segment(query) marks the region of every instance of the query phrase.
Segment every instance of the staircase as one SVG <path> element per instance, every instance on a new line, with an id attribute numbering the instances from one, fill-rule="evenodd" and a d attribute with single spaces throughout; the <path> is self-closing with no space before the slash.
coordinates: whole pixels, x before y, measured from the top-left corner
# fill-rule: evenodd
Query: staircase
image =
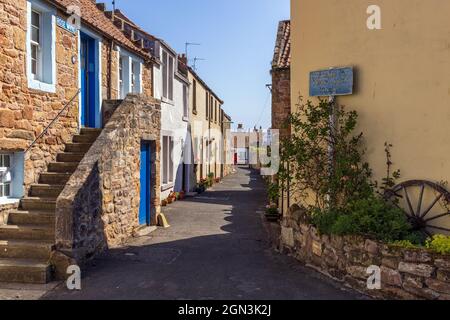
<path id="1" fill-rule="evenodd" d="M 52 270 L 49 260 L 55 244 L 55 216 L 56 200 L 64 188 L 69 179 L 76 169 L 86 153 L 101 133 L 101 129 L 82 128 L 79 135 L 74 135 L 72 143 L 66 144 L 64 152 L 57 155 L 56 162 L 49 164 L 47 172 L 40 174 L 39 183 L 31 186 L 29 196 L 21 199 L 19 209 L 10 212 L 7 226 L 0 226 L 0 282 L 16 282 L 23 283 L 44 284 L 50 281 L 52 276 Z"/>

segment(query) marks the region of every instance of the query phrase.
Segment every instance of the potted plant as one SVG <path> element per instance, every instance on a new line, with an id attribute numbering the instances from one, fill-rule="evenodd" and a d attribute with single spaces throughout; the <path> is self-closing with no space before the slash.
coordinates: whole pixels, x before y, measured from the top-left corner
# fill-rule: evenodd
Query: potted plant
<path id="1" fill-rule="evenodd" d="M 265 215 L 266 219 L 271 222 L 276 222 L 280 219 L 280 215 L 278 207 L 276 205 L 272 204 L 273 205 L 269 205 L 266 207 L 266 211 Z"/>
<path id="2" fill-rule="evenodd" d="M 167 200 L 162 200 L 161 202 L 161 206 L 165 207 L 166 205 L 167 207 L 168 202 L 167 204 Z"/>
<path id="3" fill-rule="evenodd" d="M 184 200 L 185 196 L 185 192 L 183 191 L 182 190 L 179 194 L 179 200 Z"/>
<path id="4" fill-rule="evenodd" d="M 173 199 L 169 196 L 166 201 L 167 201 L 168 204 L 172 204 L 173 203 Z"/>

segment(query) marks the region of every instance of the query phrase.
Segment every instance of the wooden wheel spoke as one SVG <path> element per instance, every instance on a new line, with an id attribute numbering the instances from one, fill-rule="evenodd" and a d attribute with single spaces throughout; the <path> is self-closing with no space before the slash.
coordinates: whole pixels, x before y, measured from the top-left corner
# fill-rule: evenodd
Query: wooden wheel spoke
<path id="1" fill-rule="evenodd" d="M 442 197 L 443 195 L 442 193 L 440 194 L 436 198 L 426 210 L 422 213 L 420 217 L 423 218 L 429 213 Z"/>
<path id="2" fill-rule="evenodd" d="M 443 198 L 450 200 L 450 192 L 441 185 L 430 181 L 422 180 L 409 180 L 401 183 L 389 190 L 385 190 L 385 197 L 387 201 L 394 199 L 404 198 L 405 202 L 390 201 L 407 216 L 414 229 L 428 237 L 440 231 L 450 232 L 448 227 L 437 226 L 443 224 L 437 219 L 445 219 L 450 218 L 450 212 L 447 207 L 438 214 L 435 214 L 437 206 Z M 432 202 L 428 201 L 428 188 L 436 197 L 431 198 Z M 438 225 L 430 225 L 431 221 Z M 418 194 L 416 191 L 418 187 Z M 448 211 L 445 213 L 442 211 Z"/>
<path id="3" fill-rule="evenodd" d="M 411 200 L 408 193 L 406 186 L 404 189 L 403 187 L 406 198 L 407 202 L 411 215 L 412 216 L 416 216 L 416 212 L 415 214 L 411 201 Z"/>
<path id="4" fill-rule="evenodd" d="M 420 194 L 419 198 L 416 212 L 417 216 L 421 216 L 421 213 L 423 198 L 425 188 L 425 184 L 422 184 L 421 187 Z"/>
<path id="5" fill-rule="evenodd" d="M 450 232 L 450 229 L 442 227 L 435 226 L 429 225 L 427 225 L 427 228 L 431 228 L 444 231 Z"/>
<path id="6" fill-rule="evenodd" d="M 449 215 L 450 217 L 450 212 L 445 213 L 441 214 L 440 214 L 428 219 L 424 220 L 424 222 L 429 222 L 435 220 L 436 220 L 443 217 Z"/>

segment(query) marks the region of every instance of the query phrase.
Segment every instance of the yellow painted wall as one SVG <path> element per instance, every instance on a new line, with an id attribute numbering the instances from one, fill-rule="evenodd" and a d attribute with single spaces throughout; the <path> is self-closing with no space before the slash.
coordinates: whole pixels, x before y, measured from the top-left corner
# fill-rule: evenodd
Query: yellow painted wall
<path id="1" fill-rule="evenodd" d="M 212 157 L 212 163 L 208 165 L 206 154 L 206 144 L 208 140 L 204 138 L 209 138 L 209 134 L 208 129 L 210 128 L 216 130 L 211 132 L 212 136 L 216 132 L 221 132 L 221 127 L 219 117 L 217 123 L 214 120 L 210 121 L 206 118 L 206 96 L 209 91 L 196 77 L 192 72 L 189 72 L 188 78 L 190 83 L 190 96 L 189 100 L 190 110 L 190 119 L 192 138 L 198 137 L 202 138 L 203 144 L 203 165 L 198 164 L 197 177 L 197 182 L 202 178 L 206 178 L 210 172 L 214 173 L 216 177 L 220 177 L 220 160 L 215 161 Z M 196 112 L 194 112 L 194 96 L 193 83 L 196 79 L 196 92 L 197 96 L 196 103 Z M 219 115 L 221 108 L 220 102 L 213 96 L 214 107 L 216 100 L 218 105 L 218 115 Z M 200 127 L 195 125 L 197 121 L 202 123 Z M 220 150 L 217 148 L 217 154 L 220 155 Z M 214 141 L 220 141 L 220 137 L 219 137 Z"/>
<path id="2" fill-rule="evenodd" d="M 402 170 L 402 180 L 423 179 L 435 181 L 450 180 L 450 1 L 444 0 L 291 0 L 292 22 L 292 63 L 291 67 L 292 105 L 294 109 L 300 94 L 309 99 L 309 71 L 341 66 L 354 66 L 356 73 L 355 95 L 338 98 L 338 102 L 360 113 L 359 130 L 364 132 L 368 149 L 367 157 L 374 171 L 375 178 L 379 180 L 384 175 L 386 166 L 384 144 L 386 140 L 394 144 L 393 153 L 394 167 Z M 382 30 L 368 30 L 366 24 L 368 6 L 374 4 L 381 6 Z"/>

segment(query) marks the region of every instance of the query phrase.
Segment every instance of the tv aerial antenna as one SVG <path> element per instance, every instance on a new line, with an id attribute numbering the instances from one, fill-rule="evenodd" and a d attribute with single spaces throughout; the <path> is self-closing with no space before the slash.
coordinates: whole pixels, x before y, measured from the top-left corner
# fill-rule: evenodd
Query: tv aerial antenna
<path id="1" fill-rule="evenodd" d="M 188 56 L 188 50 L 190 46 L 199 46 L 202 44 L 198 43 L 190 42 L 186 42 L 185 45 L 185 54 L 187 58 Z"/>

